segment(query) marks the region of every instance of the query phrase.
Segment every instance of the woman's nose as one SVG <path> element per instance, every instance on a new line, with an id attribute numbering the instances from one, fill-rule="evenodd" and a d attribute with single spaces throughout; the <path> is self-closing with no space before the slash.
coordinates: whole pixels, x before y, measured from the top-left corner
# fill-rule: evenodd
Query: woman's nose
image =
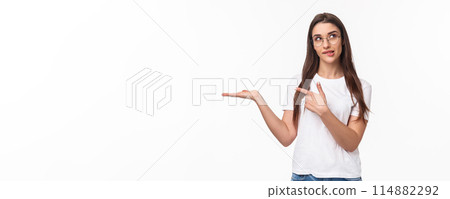
<path id="1" fill-rule="evenodd" d="M 327 39 L 324 39 L 323 42 L 323 44 L 322 44 L 324 48 L 328 48 L 330 45 Z"/>

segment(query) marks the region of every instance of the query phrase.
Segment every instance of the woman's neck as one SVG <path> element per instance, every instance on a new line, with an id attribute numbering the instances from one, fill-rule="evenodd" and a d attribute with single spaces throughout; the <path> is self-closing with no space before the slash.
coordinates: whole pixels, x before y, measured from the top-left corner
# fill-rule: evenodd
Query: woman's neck
<path id="1" fill-rule="evenodd" d="M 319 65 L 318 74 L 320 76 L 324 78 L 331 79 L 336 79 L 341 77 L 344 76 L 343 70 L 339 62 L 331 63 L 326 63 L 321 61 Z"/>

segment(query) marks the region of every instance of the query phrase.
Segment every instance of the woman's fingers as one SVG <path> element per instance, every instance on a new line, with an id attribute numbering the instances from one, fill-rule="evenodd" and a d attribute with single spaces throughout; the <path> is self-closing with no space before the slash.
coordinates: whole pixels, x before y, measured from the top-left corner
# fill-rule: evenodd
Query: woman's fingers
<path id="1" fill-rule="evenodd" d="M 305 108 L 311 111 L 313 110 L 313 108 L 311 104 L 311 101 L 305 101 Z"/>
<path id="2" fill-rule="evenodd" d="M 222 93 L 222 96 L 227 97 L 239 97 L 239 93 Z"/>
<path id="3" fill-rule="evenodd" d="M 232 97 L 236 95 L 236 93 L 222 93 L 222 96 L 228 96 Z"/>
<path id="4" fill-rule="evenodd" d="M 311 96 L 310 95 L 306 95 L 305 98 L 305 103 L 310 101 L 313 100 Z"/>
<path id="5" fill-rule="evenodd" d="M 305 89 L 301 88 L 296 88 L 296 90 L 302 93 L 307 94 L 308 94 L 309 91 Z"/>
<path id="6" fill-rule="evenodd" d="M 317 86 L 319 93 L 324 100 L 326 99 L 326 97 L 324 93 L 321 85 L 319 81 L 317 84 Z"/>
<path id="7" fill-rule="evenodd" d="M 317 85 L 319 92 L 319 93 L 312 92 L 302 88 L 296 88 L 296 90 L 302 93 L 306 94 L 305 97 L 305 106 L 304 104 L 305 109 L 307 109 L 320 115 L 324 112 L 327 107 L 326 106 L 326 100 L 325 95 L 321 86 L 319 82 Z M 322 106 L 325 105 L 325 108 Z"/>
<path id="8" fill-rule="evenodd" d="M 325 103 L 324 99 L 321 94 L 318 94 L 307 90 L 302 88 L 295 88 L 299 91 L 305 94 L 306 94 L 306 100 L 312 100 L 317 101 L 315 102 L 319 105 L 325 105 Z"/>
<path id="9" fill-rule="evenodd" d="M 311 99 L 312 97 L 313 92 L 307 90 L 302 88 L 296 88 L 296 90 L 307 95 L 305 96 L 308 97 L 308 95 Z"/>
<path id="10" fill-rule="evenodd" d="M 314 93 L 314 98 L 316 101 L 318 105 L 325 105 L 325 103 L 321 95 L 316 93 Z"/>
<path id="11" fill-rule="evenodd" d="M 235 97 L 246 98 L 250 98 L 250 92 L 247 90 L 243 90 L 243 91 L 236 93 L 222 93 L 222 96 Z"/>

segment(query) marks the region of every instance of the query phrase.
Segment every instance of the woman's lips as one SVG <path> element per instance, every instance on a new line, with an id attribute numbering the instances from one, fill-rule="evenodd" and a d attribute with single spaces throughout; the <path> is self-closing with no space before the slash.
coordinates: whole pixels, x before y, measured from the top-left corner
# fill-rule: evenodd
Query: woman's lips
<path id="1" fill-rule="evenodd" d="M 333 56 L 334 56 L 334 51 L 330 51 L 332 50 L 323 52 L 323 54 L 325 54 L 330 57 Z"/>

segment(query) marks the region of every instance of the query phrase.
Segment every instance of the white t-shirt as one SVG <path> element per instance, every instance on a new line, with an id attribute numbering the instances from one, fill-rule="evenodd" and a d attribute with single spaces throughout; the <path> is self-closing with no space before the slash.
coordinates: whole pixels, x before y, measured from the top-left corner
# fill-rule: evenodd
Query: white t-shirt
<path id="1" fill-rule="evenodd" d="M 311 174 L 316 177 L 323 178 L 354 178 L 361 177 L 361 166 L 358 148 L 352 152 L 348 152 L 338 145 L 331 134 L 318 115 L 304 107 L 305 101 L 303 97 L 301 104 L 301 110 L 293 160 L 293 172 L 300 175 Z M 358 116 L 359 112 L 359 107 L 356 98 L 353 97 L 355 104 L 352 103 L 350 92 L 347 87 L 344 76 L 338 79 L 328 79 L 321 77 L 316 73 L 311 83 L 310 90 L 311 91 L 319 94 L 316 83 L 320 82 L 324 91 L 329 109 L 343 124 L 347 125 L 350 115 Z M 295 88 L 301 82 L 301 75 L 296 75 L 291 83 L 296 86 L 289 86 L 288 95 L 288 104 L 283 106 L 283 110 L 293 110 L 293 100 L 295 92 Z M 360 78 L 362 86 L 364 98 L 366 104 L 370 109 L 372 86 L 366 81 Z M 367 112 L 365 119 L 369 120 L 369 115 Z"/>

